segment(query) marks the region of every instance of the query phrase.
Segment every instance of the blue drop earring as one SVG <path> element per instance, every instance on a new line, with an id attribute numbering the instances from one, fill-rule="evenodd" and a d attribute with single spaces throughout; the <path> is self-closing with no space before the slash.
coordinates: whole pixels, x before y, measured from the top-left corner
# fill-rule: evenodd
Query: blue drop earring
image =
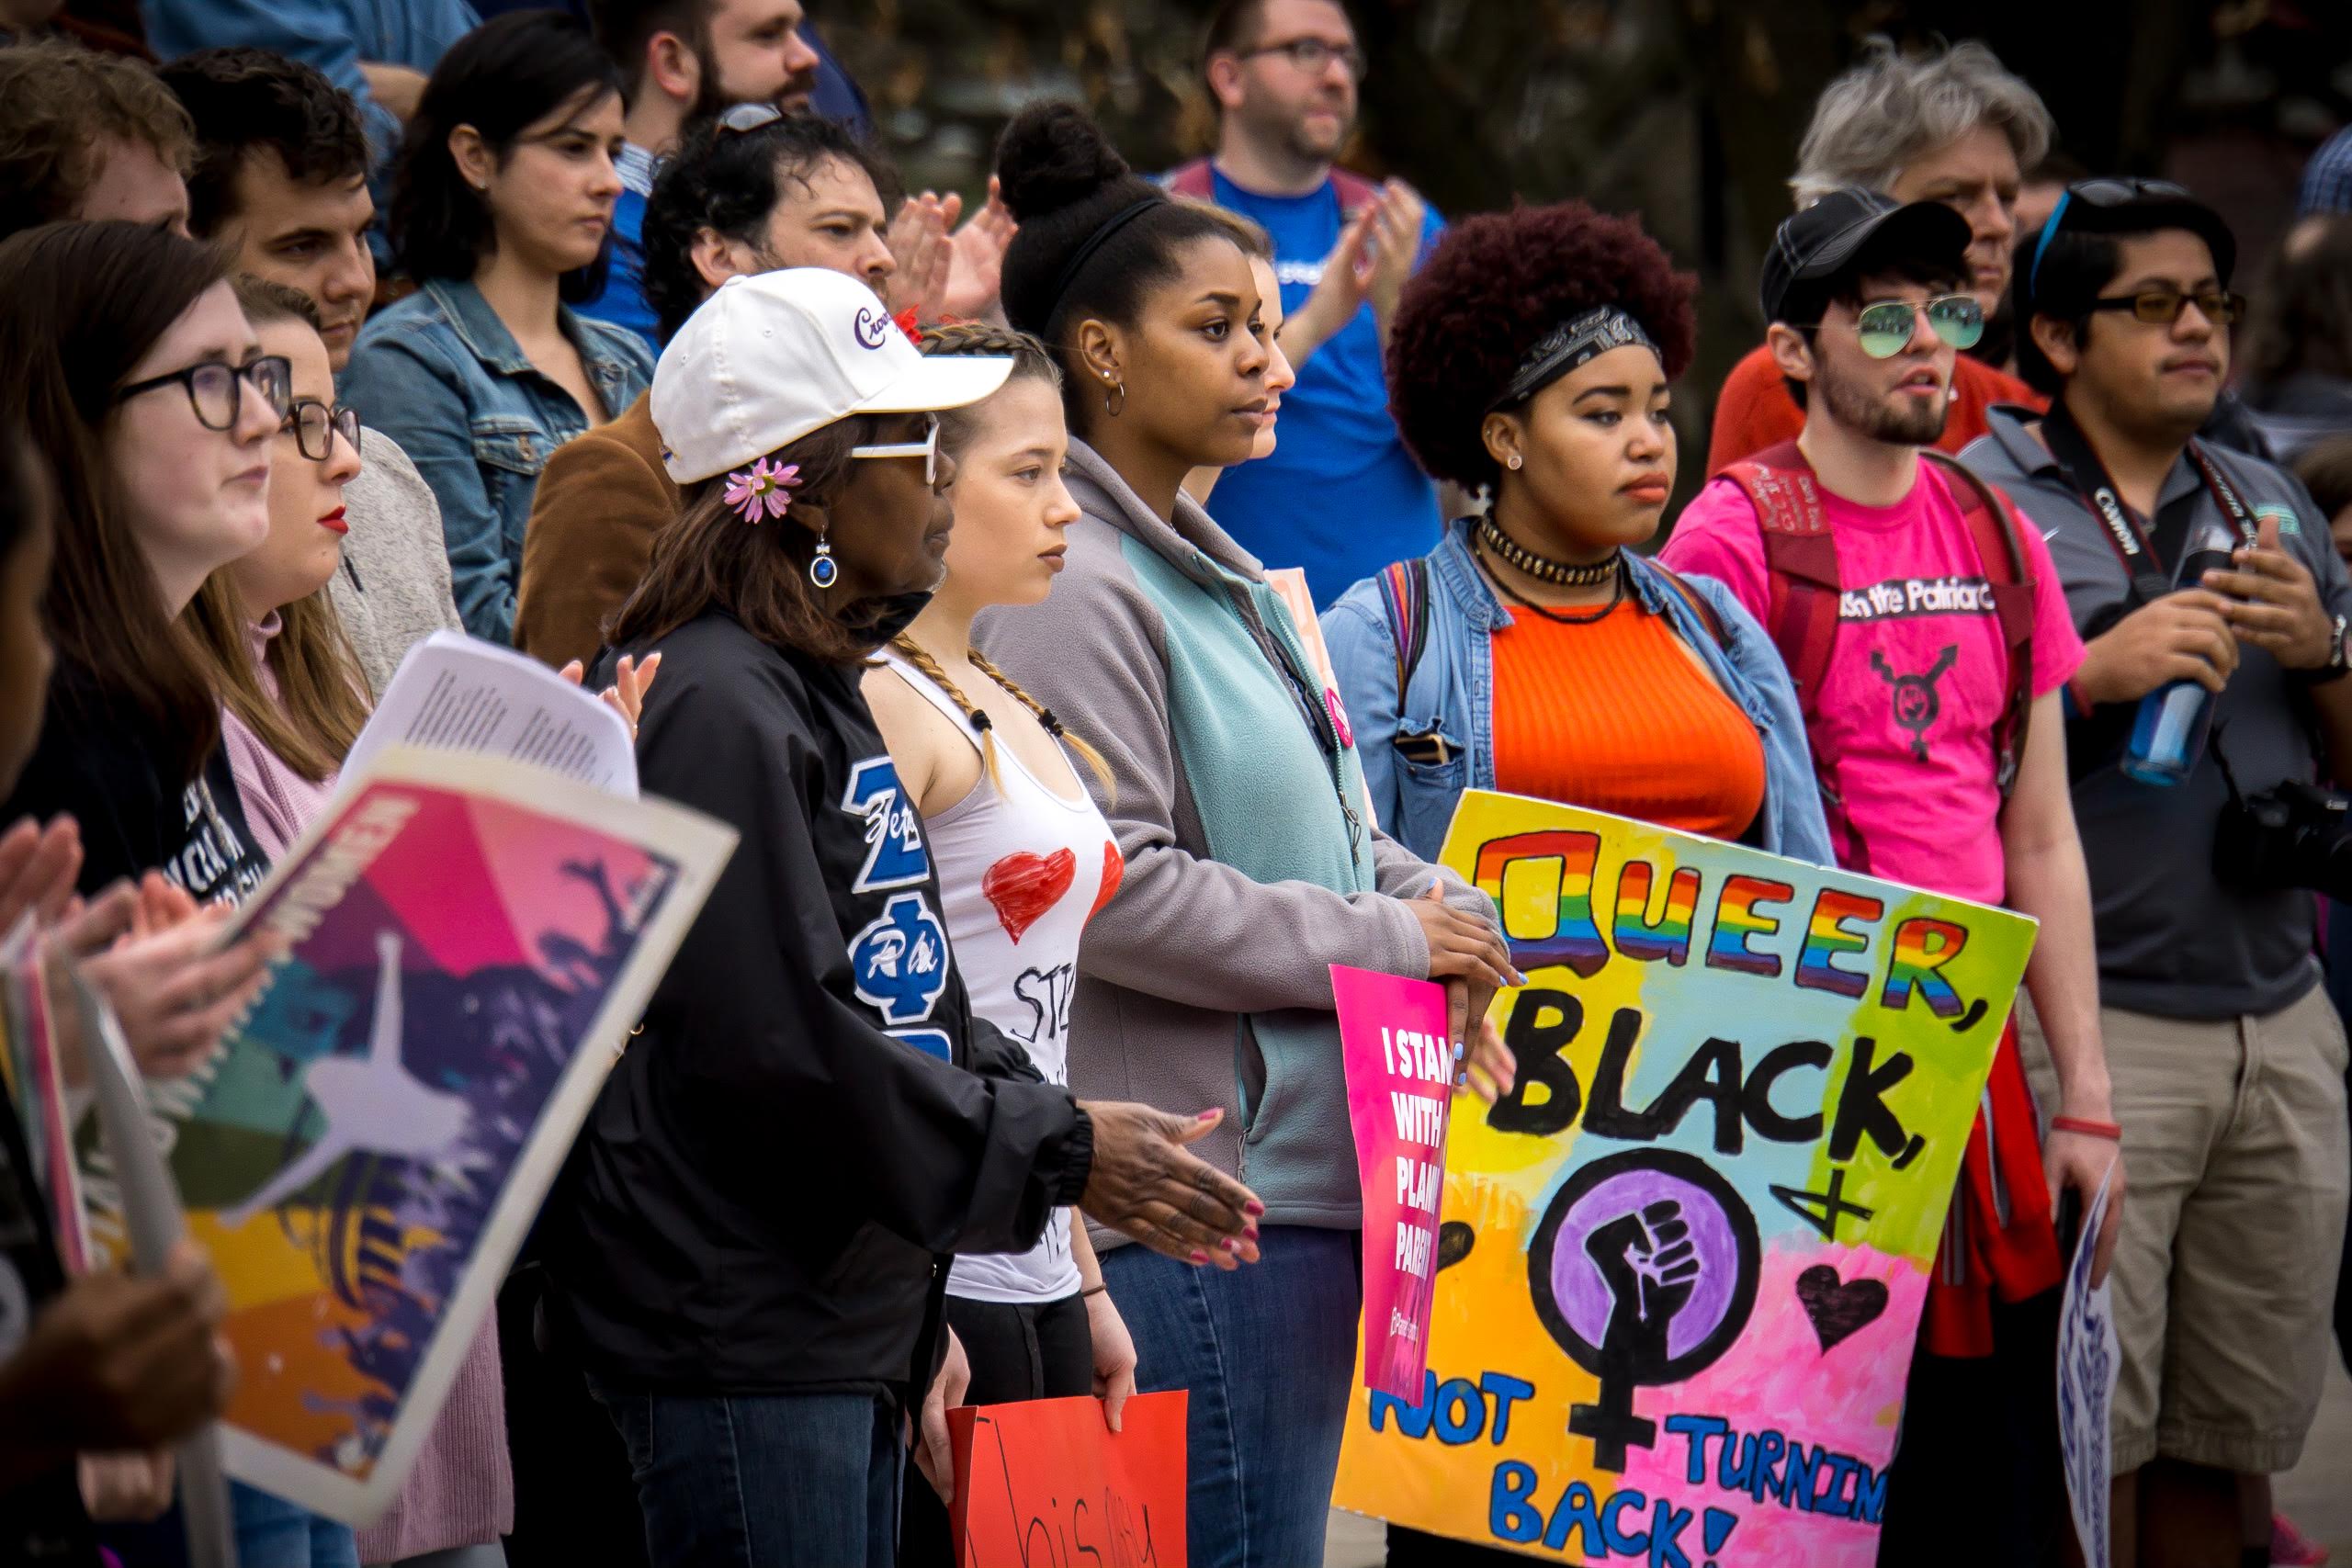
<path id="1" fill-rule="evenodd" d="M 820 591 L 829 590 L 838 578 L 838 565 L 831 558 L 830 546 L 824 535 L 820 534 L 815 547 L 815 553 L 808 568 L 808 574 L 812 584 Z"/>

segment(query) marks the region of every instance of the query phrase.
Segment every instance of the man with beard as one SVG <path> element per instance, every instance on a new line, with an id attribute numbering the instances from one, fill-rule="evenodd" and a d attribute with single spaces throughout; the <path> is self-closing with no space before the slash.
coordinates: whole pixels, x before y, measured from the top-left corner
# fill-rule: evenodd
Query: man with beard
<path id="1" fill-rule="evenodd" d="M 1405 282 L 1444 226 L 1401 181 L 1377 186 L 1333 166 L 1353 130 L 1364 60 L 1345 9 L 1335 0 L 1227 0 L 1208 27 L 1204 76 L 1221 113 L 1217 152 L 1173 171 L 1166 182 L 1174 195 L 1209 201 L 1256 220 L 1271 234 L 1286 316 L 1283 342 L 1299 379 L 1283 401 L 1279 443 L 1273 454 L 1227 470 L 1217 485 L 1214 516 L 1238 541 L 1271 567 L 1303 567 L 1318 606 L 1394 560 L 1425 554 L 1435 543 L 1440 521 L 1436 490 L 1403 447 L 1391 415 L 1382 360 L 1387 327 Z"/>
<path id="2" fill-rule="evenodd" d="M 624 186 L 613 215 L 611 266 L 603 294 L 580 308 L 584 313 L 638 331 L 659 351 L 655 314 L 644 297 L 642 228 L 658 158 L 673 152 L 686 123 L 741 104 L 773 105 L 793 114 L 807 111 L 817 80 L 819 56 L 798 34 L 805 15 L 799 0 L 592 0 L 589 9 L 595 37 L 622 70 L 628 109 L 623 122 L 626 142 L 616 163 Z"/>
<path id="3" fill-rule="evenodd" d="M 2245 306 L 2229 288 L 2236 244 L 2222 220 L 2177 184 L 2111 179 L 2077 182 L 2018 260 L 2020 371 L 2054 401 L 2046 419 L 2001 409 L 1966 457 L 2015 496 L 2049 545 L 2088 650 L 2068 691 L 2077 808 L 2095 899 L 2102 1011 L 2134 1201 L 2125 1216 L 2113 1277 L 2122 1366 L 2113 1417 L 2115 1563 L 2121 1567 L 2270 1561 L 2270 1474 L 2295 1465 L 2318 1405 L 2347 1190 L 2344 1034 L 2312 953 L 2321 840 L 2297 842 L 2281 876 L 2227 835 L 2237 796 L 2352 771 L 2352 691 L 2345 637 L 2352 588 L 2330 538 L 2330 518 L 2290 473 L 2199 436 L 2229 370 L 2230 328 Z M 2182 679 L 2213 692 L 2211 736 L 2177 783 L 2153 788 L 2117 768 L 2144 697 Z M 2218 562 L 2203 547 L 2226 539 L 2235 558 Z"/>
<path id="4" fill-rule="evenodd" d="M 2046 547 L 2004 499 L 1942 458 L 1922 459 L 1945 429 L 1956 355 L 1982 333 L 1983 304 L 1969 289 L 1971 223 L 1949 205 L 1838 189 L 1782 223 L 1764 266 L 1761 297 L 1773 361 L 1806 416 L 1801 434 L 1717 477 L 1684 513 L 1662 558 L 1677 570 L 1721 579 L 1772 634 L 1796 681 L 1839 862 L 1850 869 L 2026 913 L 2041 923 L 2026 982 L 2046 1031 L 2062 1095 L 2045 1148 L 2012 1033 L 2003 1039 L 1965 1154 L 1910 1371 L 1901 1443 L 1890 1471 L 1880 1562 L 1903 1567 L 1982 1562 L 1989 1540 L 2007 1563 L 2055 1562 L 2065 1515 L 2057 1454 L 2054 1375 L 2061 1252 L 2052 1216 L 2062 1189 L 2088 1204 L 2109 1172 L 2122 1188 L 2100 1034 L 2087 881 L 2069 801 L 2061 691 L 2083 656 Z"/>

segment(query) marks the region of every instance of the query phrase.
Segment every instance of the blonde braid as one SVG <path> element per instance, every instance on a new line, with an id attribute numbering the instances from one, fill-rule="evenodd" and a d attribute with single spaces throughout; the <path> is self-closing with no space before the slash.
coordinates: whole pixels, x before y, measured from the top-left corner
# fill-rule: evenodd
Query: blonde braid
<path id="1" fill-rule="evenodd" d="M 998 765 L 997 743 L 989 716 L 971 702 L 933 657 L 909 635 L 901 633 L 892 638 L 890 645 L 950 697 L 978 736 L 985 770 L 991 785 L 1001 794 L 1001 782 Z"/>
<path id="2" fill-rule="evenodd" d="M 967 650 L 967 658 L 974 667 L 1024 705 L 1051 737 L 1066 745 L 1085 761 L 1102 787 L 1110 803 L 1116 805 L 1116 784 L 1102 756 L 1091 744 L 1067 729 L 1047 707 L 1023 689 L 976 649 Z"/>

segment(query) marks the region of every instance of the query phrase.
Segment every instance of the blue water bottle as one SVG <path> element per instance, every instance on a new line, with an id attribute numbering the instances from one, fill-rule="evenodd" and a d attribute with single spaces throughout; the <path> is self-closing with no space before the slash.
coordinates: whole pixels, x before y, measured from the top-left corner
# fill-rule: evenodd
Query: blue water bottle
<path id="1" fill-rule="evenodd" d="M 2161 686 L 2142 698 L 2120 767 L 2126 775 L 2143 784 L 2173 786 L 2188 776 L 2202 755 L 2211 730 L 2214 694 L 2197 681 L 2184 678 Z M 2176 583 L 2176 591 L 2198 586 L 2207 570 L 2228 569 L 2238 536 L 2224 521 L 2211 518 L 2194 535 Z"/>

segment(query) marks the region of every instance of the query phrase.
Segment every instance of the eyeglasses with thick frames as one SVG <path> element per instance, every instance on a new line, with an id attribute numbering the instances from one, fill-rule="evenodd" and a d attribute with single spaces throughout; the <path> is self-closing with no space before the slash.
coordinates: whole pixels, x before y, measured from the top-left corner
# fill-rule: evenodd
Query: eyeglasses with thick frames
<path id="1" fill-rule="evenodd" d="M 849 456 L 855 459 L 910 458 L 922 457 L 924 461 L 924 479 L 926 485 L 936 487 L 940 427 L 939 417 L 935 413 L 927 415 L 925 438 L 916 442 L 862 446 L 852 448 Z"/>
<path id="2" fill-rule="evenodd" d="M 1238 57 L 1244 60 L 1272 53 L 1283 54 L 1296 70 L 1310 76 L 1322 73 L 1333 60 L 1339 60 L 1354 81 L 1362 82 L 1367 73 L 1368 59 L 1361 50 L 1353 46 L 1337 46 L 1318 38 L 1300 38 L 1260 46 L 1242 52 Z"/>
<path id="3" fill-rule="evenodd" d="M 1924 313 L 1937 338 L 1957 350 L 1973 348 L 1982 338 L 1985 320 L 1981 301 L 1970 295 L 1947 295 L 1917 303 L 1898 300 L 1882 301 L 1860 308 L 1854 321 L 1860 346 L 1870 358 L 1886 360 L 1904 353 L 1914 338 L 1917 318 Z"/>
<path id="4" fill-rule="evenodd" d="M 2127 296 L 2096 298 L 2088 308 L 2098 311 L 2130 311 L 2139 322 L 2168 326 L 2176 324 L 2189 305 L 2194 304 L 2210 323 L 2217 327 L 2228 326 L 2245 316 L 2248 307 L 2246 299 L 2239 294 L 2217 289 L 2183 294 L 2170 289 L 2152 289 Z"/>
<path id="5" fill-rule="evenodd" d="M 331 407 L 314 399 L 295 399 L 280 426 L 281 434 L 293 433 L 301 456 L 310 460 L 324 461 L 331 456 L 333 436 L 340 435 L 356 456 L 360 451 L 361 429 L 357 409 L 339 404 Z"/>
<path id="6" fill-rule="evenodd" d="M 255 358 L 239 367 L 211 360 L 119 388 L 112 397 L 117 404 L 173 384 L 182 387 L 198 421 L 208 429 L 225 432 L 233 428 L 241 415 L 243 392 L 249 385 L 261 396 L 273 413 L 283 420 L 292 404 L 289 359 L 271 355 Z"/>

